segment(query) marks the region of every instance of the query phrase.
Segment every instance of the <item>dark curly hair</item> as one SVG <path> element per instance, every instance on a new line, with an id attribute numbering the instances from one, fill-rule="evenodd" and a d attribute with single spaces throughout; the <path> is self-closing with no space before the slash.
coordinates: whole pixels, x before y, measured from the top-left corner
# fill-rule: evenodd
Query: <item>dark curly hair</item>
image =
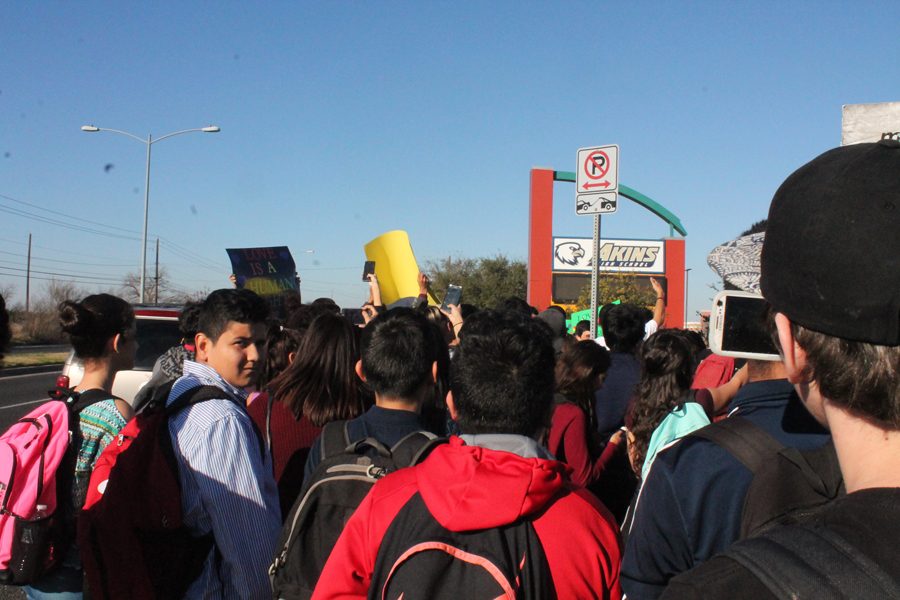
<path id="1" fill-rule="evenodd" d="M 641 379 L 636 387 L 634 403 L 631 409 L 631 425 L 630 430 L 634 437 L 632 450 L 633 466 L 636 472 L 640 473 L 651 437 L 654 431 L 669 413 L 683 405 L 691 386 L 693 375 L 693 367 L 691 345 L 681 330 L 673 329 L 662 329 L 642 343 L 640 355 Z"/>

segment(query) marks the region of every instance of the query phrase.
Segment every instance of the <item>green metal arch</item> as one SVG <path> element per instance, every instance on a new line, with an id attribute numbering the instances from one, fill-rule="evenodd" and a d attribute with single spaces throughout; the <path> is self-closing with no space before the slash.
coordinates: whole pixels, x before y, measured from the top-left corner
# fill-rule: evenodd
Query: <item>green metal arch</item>
<path id="1" fill-rule="evenodd" d="M 679 218 L 663 206 L 650 198 L 627 186 L 620 184 L 618 192 L 621 195 L 637 203 L 658 216 L 668 224 L 670 228 L 670 235 L 674 235 L 674 231 L 678 231 L 682 236 L 686 236 L 687 232 Z M 573 172 L 559 171 L 554 171 L 554 181 L 576 182 L 576 174 Z"/>

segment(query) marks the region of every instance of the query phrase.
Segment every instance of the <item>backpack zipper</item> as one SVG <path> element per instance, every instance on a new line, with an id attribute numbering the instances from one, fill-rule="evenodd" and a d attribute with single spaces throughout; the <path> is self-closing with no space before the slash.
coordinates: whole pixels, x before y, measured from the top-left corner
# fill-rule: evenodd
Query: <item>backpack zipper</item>
<path id="1" fill-rule="evenodd" d="M 368 477 L 375 479 L 379 479 L 388 473 L 388 469 L 373 464 L 369 465 L 357 465 L 343 464 L 341 465 L 335 465 L 327 469 L 325 473 L 337 473 L 341 472 L 356 473 L 360 473 L 364 474 Z"/>

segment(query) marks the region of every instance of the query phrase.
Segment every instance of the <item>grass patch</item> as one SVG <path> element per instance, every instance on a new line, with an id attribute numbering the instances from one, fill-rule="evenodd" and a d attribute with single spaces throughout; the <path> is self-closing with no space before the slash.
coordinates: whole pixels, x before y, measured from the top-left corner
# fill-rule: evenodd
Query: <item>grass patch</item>
<path id="1" fill-rule="evenodd" d="M 37 366 L 55 364 L 61 364 L 65 362 L 68 352 L 54 352 L 50 353 L 44 352 L 35 352 L 37 353 L 19 354 L 10 354 L 4 357 L 3 362 L 3 366 L 7 368 L 14 367 L 33 366 Z"/>

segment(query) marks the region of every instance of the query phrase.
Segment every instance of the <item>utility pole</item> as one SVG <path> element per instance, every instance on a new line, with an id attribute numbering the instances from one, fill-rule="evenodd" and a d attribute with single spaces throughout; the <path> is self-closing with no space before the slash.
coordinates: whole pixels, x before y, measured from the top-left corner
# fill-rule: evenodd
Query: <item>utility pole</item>
<path id="1" fill-rule="evenodd" d="M 28 241 L 27 263 L 26 276 L 26 289 L 25 310 L 26 314 L 30 311 L 30 280 L 31 258 L 32 238 L 32 234 L 29 232 Z"/>
<path id="2" fill-rule="evenodd" d="M 688 307 L 689 285 L 689 274 L 692 269 L 688 267 L 685 271 L 685 284 L 684 301 L 685 305 L 684 310 L 684 324 L 686 328 L 689 312 Z"/>
<path id="3" fill-rule="evenodd" d="M 155 283 L 154 304 L 158 304 L 159 280 L 159 238 L 157 238 L 156 243 L 155 273 Z"/>
<path id="4" fill-rule="evenodd" d="M 601 214 L 595 214 L 593 221 L 593 243 L 591 279 L 590 320 L 591 325 L 590 329 L 591 335 L 594 339 L 598 337 L 598 295 L 600 280 L 599 266 L 600 262 L 601 230 Z"/>

